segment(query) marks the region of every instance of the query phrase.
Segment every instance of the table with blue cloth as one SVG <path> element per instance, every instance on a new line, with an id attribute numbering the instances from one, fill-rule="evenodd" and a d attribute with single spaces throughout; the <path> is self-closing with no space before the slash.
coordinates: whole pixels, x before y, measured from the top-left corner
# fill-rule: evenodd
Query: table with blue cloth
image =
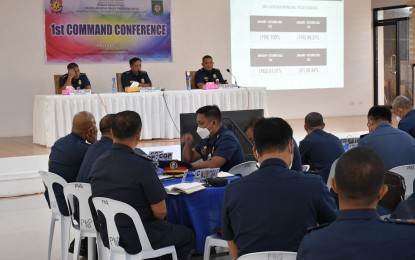
<path id="1" fill-rule="evenodd" d="M 221 210 L 226 186 L 218 187 L 212 187 L 210 186 L 203 190 L 190 194 L 168 195 L 166 200 L 167 208 L 167 215 L 166 220 L 172 223 L 189 227 L 194 231 L 196 244 L 195 247 L 197 253 L 202 254 L 204 250 L 204 246 L 206 237 L 216 233 L 221 226 Z M 180 183 L 182 179 L 167 180 L 162 182 L 164 186 Z M 186 178 L 186 182 L 192 182 L 194 178 L 191 172 Z M 230 182 L 240 177 L 230 177 L 226 179 Z"/>

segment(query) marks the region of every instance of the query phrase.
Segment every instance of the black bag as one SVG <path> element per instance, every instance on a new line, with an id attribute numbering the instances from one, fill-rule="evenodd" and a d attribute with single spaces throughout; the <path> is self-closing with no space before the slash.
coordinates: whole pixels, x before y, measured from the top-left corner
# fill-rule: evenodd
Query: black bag
<path id="1" fill-rule="evenodd" d="M 388 187 L 388 191 L 381 201 L 379 201 L 379 205 L 380 205 L 390 210 L 390 211 L 394 211 L 397 206 L 404 198 L 406 189 L 405 182 L 404 178 L 400 175 L 396 173 L 387 170 L 385 178 L 385 183 Z"/>

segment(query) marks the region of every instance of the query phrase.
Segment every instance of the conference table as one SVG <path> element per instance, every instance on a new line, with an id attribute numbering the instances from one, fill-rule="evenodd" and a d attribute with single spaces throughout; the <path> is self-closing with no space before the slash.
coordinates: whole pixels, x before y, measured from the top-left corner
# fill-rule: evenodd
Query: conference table
<path id="1" fill-rule="evenodd" d="M 189 194 L 169 195 L 166 200 L 167 208 L 167 215 L 166 220 L 172 223 L 189 227 L 194 231 L 195 237 L 195 248 L 197 253 L 202 254 L 204 250 L 204 246 L 206 237 L 216 233 L 221 226 L 221 212 L 226 185 L 221 187 L 208 187 L 204 190 Z M 174 179 L 176 180 L 163 181 L 163 185 L 166 186 L 179 183 L 182 179 Z M 193 177 L 190 173 L 186 179 L 186 181 L 193 181 Z M 230 182 L 240 177 L 229 177 L 228 180 Z"/>
<path id="2" fill-rule="evenodd" d="M 216 104 L 223 111 L 228 111 L 254 109 L 264 109 L 267 116 L 267 94 L 265 88 L 235 88 L 233 89 L 209 90 L 198 90 L 164 91 L 132 93 L 111 93 L 83 95 L 36 95 L 34 99 L 33 116 L 33 143 L 51 147 L 55 141 L 71 132 L 72 119 L 75 114 L 81 111 L 89 111 L 94 115 L 98 123 L 101 118 L 109 113 L 115 113 L 126 110 L 133 110 L 140 114 L 143 123 L 141 139 L 171 139 L 180 137 L 180 113 L 194 113 L 199 107 Z"/>

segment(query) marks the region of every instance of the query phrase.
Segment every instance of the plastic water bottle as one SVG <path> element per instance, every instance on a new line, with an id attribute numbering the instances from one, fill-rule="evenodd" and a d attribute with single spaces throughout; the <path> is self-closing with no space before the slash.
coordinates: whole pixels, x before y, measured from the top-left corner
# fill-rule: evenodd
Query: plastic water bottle
<path id="1" fill-rule="evenodd" d="M 112 79 L 112 93 L 117 93 L 117 88 L 116 79 L 114 76 Z"/>
<path id="2" fill-rule="evenodd" d="M 190 71 L 186 71 L 186 78 L 187 90 L 191 90 L 191 86 L 190 75 Z"/>

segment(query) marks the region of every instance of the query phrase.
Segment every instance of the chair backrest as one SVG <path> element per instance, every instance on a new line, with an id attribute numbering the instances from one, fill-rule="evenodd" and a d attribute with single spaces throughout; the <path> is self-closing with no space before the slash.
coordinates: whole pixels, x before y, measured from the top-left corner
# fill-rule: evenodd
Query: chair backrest
<path id="1" fill-rule="evenodd" d="M 50 205 L 52 212 L 55 215 L 60 215 L 61 213 L 59 209 L 54 191 L 53 186 L 55 182 L 63 187 L 67 186 L 67 182 L 60 176 L 54 173 L 49 172 L 45 171 L 39 171 L 39 173 L 41 177 L 43 182 L 46 186 L 48 190 Z"/>
<path id="2" fill-rule="evenodd" d="M 91 184 L 85 183 L 76 182 L 74 183 L 68 183 L 64 188 L 64 194 L 69 206 L 71 214 L 72 223 L 75 228 L 80 230 L 83 234 L 96 234 L 96 230 L 94 224 L 93 219 L 88 201 L 92 194 L 91 188 Z M 73 205 L 73 201 L 71 197 L 72 196 L 76 197 L 79 205 L 77 210 L 79 214 L 79 221 L 75 220 L 74 217 L 75 205 Z"/>
<path id="3" fill-rule="evenodd" d="M 121 79 L 122 73 L 116 73 L 117 90 L 119 92 L 125 92 L 124 88 L 122 87 L 122 83 Z"/>
<path id="4" fill-rule="evenodd" d="M 248 161 L 235 166 L 231 168 L 228 172 L 235 175 L 239 175 L 242 177 L 244 177 L 250 174 L 256 170 L 257 168 L 257 162 L 255 161 Z"/>
<path id="5" fill-rule="evenodd" d="M 295 260 L 297 255 L 297 253 L 296 252 L 278 251 L 266 251 L 264 252 L 259 252 L 246 254 L 238 258 L 238 260 L 270 260 L 268 259 L 277 260 Z"/>
<path id="6" fill-rule="evenodd" d="M 401 175 L 405 180 L 406 188 L 405 195 L 405 199 L 411 195 L 414 191 L 413 188 L 413 184 L 415 177 L 415 164 L 409 164 L 411 165 L 406 165 L 395 167 L 389 170 L 389 171 L 397 173 Z"/>
<path id="7" fill-rule="evenodd" d="M 187 73 L 189 72 L 190 74 L 190 79 L 191 89 L 197 89 L 197 85 L 195 81 L 195 79 L 196 71 L 189 71 L 185 71 L 185 77 L 187 81 Z"/>
<path id="8" fill-rule="evenodd" d="M 337 164 L 338 159 L 337 159 L 332 163 L 329 174 L 327 181 L 327 186 L 329 190 L 331 189 L 331 185 L 330 180 L 332 178 L 334 178 L 335 174 L 335 168 Z"/>
<path id="9" fill-rule="evenodd" d="M 55 94 L 62 94 L 61 87 L 60 89 L 59 83 L 59 79 L 64 75 L 60 74 L 56 74 L 55 76 L 54 74 L 54 80 Z"/>
<path id="10" fill-rule="evenodd" d="M 131 206 L 125 203 L 107 198 L 101 197 L 96 197 L 92 199 L 95 208 L 97 212 L 101 212 L 105 216 L 106 221 L 110 250 L 115 253 L 122 254 L 126 254 L 125 250 L 119 246 L 119 234 L 115 222 L 115 216 L 120 213 L 123 213 L 131 218 L 136 228 L 139 238 L 141 246 L 143 251 L 153 250 L 152 248 L 138 212 Z"/>
<path id="11" fill-rule="evenodd" d="M 309 171 L 310 167 L 310 165 L 306 164 L 301 166 L 301 170 L 302 172 L 306 172 Z"/>

